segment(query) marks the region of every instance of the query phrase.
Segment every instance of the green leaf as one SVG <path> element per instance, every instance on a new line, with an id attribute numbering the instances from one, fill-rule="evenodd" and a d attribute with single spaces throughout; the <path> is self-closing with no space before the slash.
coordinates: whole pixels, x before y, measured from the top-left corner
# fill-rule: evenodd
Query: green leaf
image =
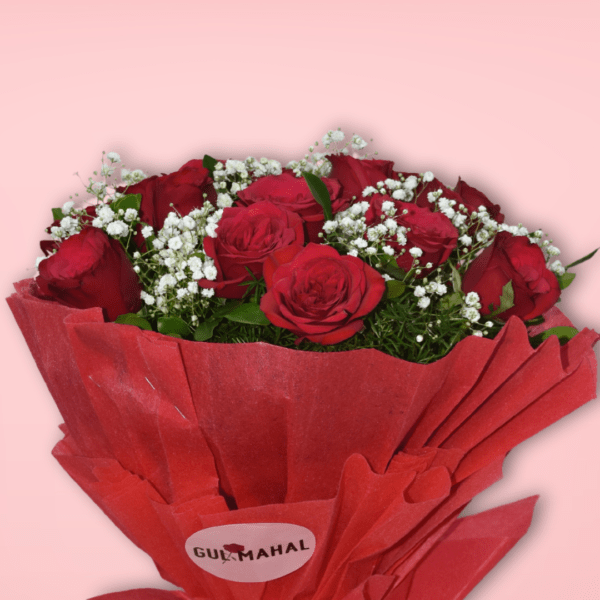
<path id="1" fill-rule="evenodd" d="M 542 314 L 538 316 L 529 320 L 525 321 L 525 323 L 528 327 L 537 325 L 541 324 L 545 322 L 545 319 Z"/>
<path id="2" fill-rule="evenodd" d="M 459 291 L 455 291 L 454 293 L 444 296 L 440 301 L 440 306 L 445 310 L 449 310 L 455 306 L 456 306 L 462 303 L 463 293 Z"/>
<path id="3" fill-rule="evenodd" d="M 566 266 L 565 269 L 568 269 L 575 266 L 580 264 L 592 258 L 600 248 L 598 248 L 593 251 L 587 255 L 582 258 L 581 258 Z"/>
<path id="4" fill-rule="evenodd" d="M 199 324 L 195 331 L 193 336 L 195 341 L 206 341 L 212 337 L 215 327 L 219 324 L 219 320 L 214 319 L 210 319 Z"/>
<path id="5" fill-rule="evenodd" d="M 402 295 L 406 287 L 405 284 L 399 281 L 393 279 L 386 282 L 386 298 L 389 299 L 398 297 Z"/>
<path id="6" fill-rule="evenodd" d="M 566 288 L 571 284 L 577 274 L 573 273 L 566 272 L 562 275 L 558 275 L 556 276 L 559 284 L 560 289 L 562 290 Z"/>
<path id="7" fill-rule="evenodd" d="M 134 313 L 128 313 L 126 314 L 119 315 L 115 321 L 115 323 L 131 325 L 138 327 L 145 330 L 152 330 L 151 324 L 144 318 Z"/>
<path id="8" fill-rule="evenodd" d="M 500 297 L 500 305 L 493 311 L 493 305 L 490 305 L 490 317 L 495 316 L 509 309 L 514 306 L 514 292 L 511 280 L 508 283 L 504 285 L 502 289 L 502 293 Z"/>
<path id="9" fill-rule="evenodd" d="M 202 165 L 205 168 L 209 171 L 211 177 L 213 177 L 213 174 L 216 166 L 218 162 L 217 160 L 207 154 L 205 154 L 203 158 Z"/>
<path id="10" fill-rule="evenodd" d="M 325 183 L 317 176 L 311 173 L 303 173 L 304 178 L 315 200 L 320 204 L 323 209 L 325 221 L 333 220 L 333 216 L 330 196 Z"/>
<path id="11" fill-rule="evenodd" d="M 183 337 L 189 335 L 192 331 L 185 321 L 178 317 L 160 317 L 157 322 L 157 328 L 160 333 L 177 337 Z"/>
<path id="12" fill-rule="evenodd" d="M 52 208 L 52 212 L 53 220 L 57 220 L 59 221 L 63 219 L 65 215 L 63 213 L 61 208 Z"/>
<path id="13" fill-rule="evenodd" d="M 214 311 L 210 319 L 211 320 L 215 319 L 215 320 L 219 321 L 229 313 L 238 307 L 242 305 L 242 302 L 237 300 L 232 302 L 228 302 Z"/>
<path id="14" fill-rule="evenodd" d="M 455 293 L 461 292 L 462 282 L 460 274 L 456 267 L 450 263 L 449 263 L 452 273 L 452 279 L 453 289 Z"/>
<path id="15" fill-rule="evenodd" d="M 109 205 L 115 213 L 122 209 L 122 210 L 126 210 L 132 208 L 138 211 L 140 207 L 141 203 L 141 194 L 129 194 L 113 202 Z"/>
<path id="16" fill-rule="evenodd" d="M 553 335 L 557 336 L 561 345 L 563 345 L 575 336 L 579 332 L 575 327 L 563 326 L 557 326 L 544 331 L 536 336 L 530 338 L 530 341 L 533 347 L 537 347 L 545 340 Z"/>
<path id="17" fill-rule="evenodd" d="M 236 322 L 254 325 L 269 325 L 270 322 L 257 304 L 245 303 L 237 307 L 232 311 L 225 315 L 226 319 Z"/>

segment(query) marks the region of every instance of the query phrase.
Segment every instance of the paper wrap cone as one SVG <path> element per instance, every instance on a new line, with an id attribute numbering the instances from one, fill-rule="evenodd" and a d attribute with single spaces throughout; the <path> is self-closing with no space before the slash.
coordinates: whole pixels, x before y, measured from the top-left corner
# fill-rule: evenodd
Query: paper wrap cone
<path id="1" fill-rule="evenodd" d="M 128 326 L 104 323 L 99 309 L 71 309 L 37 298 L 31 280 L 19 283 L 9 303 L 65 421 L 65 438 L 53 451 L 60 463 L 124 533 L 152 557 L 164 578 L 183 588 L 191 598 L 218 600 L 350 600 L 356 598 L 414 599 L 426 558 L 438 556 L 434 548 L 458 528 L 456 517 L 473 496 L 499 478 L 502 460 L 512 447 L 596 396 L 595 332 L 585 329 L 562 348 L 554 336 L 533 351 L 524 324 L 513 316 L 494 340 L 471 337 L 460 342 L 445 358 L 428 365 L 409 363 L 372 350 L 331 353 L 310 353 L 263 344 L 214 344 L 183 341 Z M 261 583 L 232 582 L 212 575 L 195 565 L 185 551 L 185 541 L 198 530 L 235 523 L 290 523 L 308 528 L 317 538 L 313 556 L 303 567 L 280 578 Z"/>

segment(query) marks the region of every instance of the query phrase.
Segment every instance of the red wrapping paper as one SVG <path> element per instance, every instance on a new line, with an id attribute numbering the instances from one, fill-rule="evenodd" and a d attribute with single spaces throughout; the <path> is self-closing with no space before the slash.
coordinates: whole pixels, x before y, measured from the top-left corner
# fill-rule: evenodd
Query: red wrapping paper
<path id="1" fill-rule="evenodd" d="M 394 586 L 395 577 L 384 575 L 373 575 L 343 600 L 462 600 L 483 577 L 514 545 L 526 532 L 530 523 L 536 497 L 532 497 L 476 515 L 457 520 L 436 543 L 406 579 L 398 586 Z M 191 597 L 182 592 L 146 589 L 139 589 L 99 596 L 90 600 L 204 600 Z"/>
<path id="2" fill-rule="evenodd" d="M 494 340 L 471 337 L 460 342 L 447 357 L 429 365 L 409 363 L 372 350 L 318 354 L 258 344 L 223 345 L 182 341 L 127 326 L 104 323 L 100 311 L 70 309 L 34 297 L 30 281 L 21 282 L 9 303 L 65 421 L 66 438 L 53 451 L 59 462 L 126 535 L 153 558 L 162 575 L 195 598 L 243 600 L 386 598 L 410 598 L 426 559 L 456 526 L 456 517 L 473 496 L 499 478 L 501 462 L 510 448 L 595 397 L 596 362 L 592 347 L 599 335 L 586 329 L 562 348 L 554 337 L 532 350 L 523 323 L 513 316 Z M 317 537 L 317 551 L 304 567 L 279 579 L 263 583 L 236 583 L 215 577 L 198 568 L 185 554 L 185 539 L 198 530 L 223 524 L 281 522 L 307 526 Z"/>

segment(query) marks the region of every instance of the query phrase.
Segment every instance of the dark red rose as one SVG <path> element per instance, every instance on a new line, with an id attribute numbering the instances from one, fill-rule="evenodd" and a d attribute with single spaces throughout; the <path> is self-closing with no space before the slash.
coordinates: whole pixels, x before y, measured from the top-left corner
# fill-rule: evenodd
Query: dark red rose
<path id="1" fill-rule="evenodd" d="M 460 197 L 460 203 L 464 204 L 469 211 L 469 213 L 477 211 L 480 206 L 485 206 L 490 216 L 499 223 L 503 223 L 505 218 L 501 211 L 501 207 L 498 205 L 493 203 L 481 192 L 475 188 L 470 186 L 465 182 L 459 178 L 458 182 L 454 190 L 456 194 Z"/>
<path id="2" fill-rule="evenodd" d="M 228 552 L 233 553 L 241 552 L 245 550 L 245 546 L 238 544 L 232 543 L 234 544 L 226 544 L 222 547 Z"/>
<path id="3" fill-rule="evenodd" d="M 469 216 L 472 212 L 478 212 L 479 206 L 486 206 L 489 216 L 499 223 L 503 223 L 505 218 L 501 211 L 500 206 L 491 202 L 484 194 L 475 188 L 470 186 L 459 178 L 457 185 L 453 190 L 443 185 L 439 180 L 435 179 L 425 185 L 418 193 L 416 204 L 424 208 L 432 209 L 433 204 L 429 202 L 428 197 L 429 193 L 442 190 L 442 197 L 457 202 L 453 207 L 455 211 L 459 212 L 458 206 L 462 204 L 467 208 Z M 469 229 L 469 235 L 473 235 L 477 227 Z"/>
<path id="4" fill-rule="evenodd" d="M 168 214 L 176 210 L 181 217 L 189 214 L 193 209 L 202 207 L 205 201 L 204 194 L 208 194 L 206 199 L 214 203 L 216 199 L 216 193 L 207 169 L 203 168 L 201 160 L 191 160 L 174 173 L 157 176 L 153 176 L 126 188 L 121 188 L 120 191 L 130 194 L 141 194 L 142 198 L 139 214 L 141 221 L 150 225 L 156 230 L 161 229 Z M 143 240 L 137 239 L 140 244 Z"/>
<path id="5" fill-rule="evenodd" d="M 260 308 L 274 325 L 291 330 L 299 336 L 298 343 L 303 339 L 326 345 L 339 343 L 351 337 L 363 328 L 362 318 L 377 306 L 385 290 L 385 281 L 377 271 L 358 258 L 350 256 L 341 256 L 333 247 L 309 243 L 305 248 L 293 246 L 276 251 L 265 260 L 264 276 L 268 291 L 261 299 Z"/>
<path id="6" fill-rule="evenodd" d="M 514 236 L 507 232 L 501 232 L 496 235 L 493 243 L 488 247 L 472 262 L 463 278 L 462 288 L 465 293 L 476 292 L 479 296 L 482 307 L 480 311 L 483 315 L 490 313 L 489 304 L 498 307 L 503 286 L 511 280 L 514 293 L 514 306 L 498 315 L 502 320 L 514 315 L 524 320 L 529 320 L 544 313 L 556 303 L 560 295 L 560 289 L 556 276 L 547 269 L 543 253 L 537 244 L 530 242 L 526 236 Z"/>
<path id="7" fill-rule="evenodd" d="M 225 208 L 216 230 L 217 238 L 205 237 L 204 242 L 204 249 L 207 255 L 213 259 L 218 272 L 217 281 L 200 280 L 199 284 L 205 288 L 214 288 L 216 296 L 228 298 L 242 298 L 248 287 L 238 284 L 252 280 L 248 268 L 256 278 L 262 277 L 263 264 L 268 255 L 276 250 L 293 244 L 299 246 L 304 245 L 304 229 L 302 219 L 296 214 L 267 202 L 260 202 L 247 207 Z"/>
<path id="8" fill-rule="evenodd" d="M 237 194 L 241 205 L 247 206 L 263 201 L 267 201 L 277 206 L 296 213 L 305 221 L 307 233 L 309 240 L 316 243 L 320 242 L 318 235 L 324 222 L 323 209 L 314 198 L 306 182 L 303 177 L 296 177 L 291 170 L 284 170 L 283 174 L 262 177 Z M 336 180 L 329 178 L 323 178 L 331 199 L 333 214 L 343 210 L 349 202 L 340 197 L 341 186 Z"/>
<path id="9" fill-rule="evenodd" d="M 359 201 L 363 199 L 362 194 L 363 190 L 369 186 L 375 186 L 378 182 L 393 177 L 394 173 L 393 169 L 394 163 L 386 160 L 362 159 L 357 159 L 347 155 L 331 155 L 326 158 L 332 163 L 332 170 L 329 176 L 338 180 L 342 186 L 342 194 L 345 199 L 350 200 L 354 197 Z"/>
<path id="10" fill-rule="evenodd" d="M 112 239 L 102 230 L 94 227 L 86 227 L 81 232 L 70 237 L 61 243 L 57 252 L 39 264 L 39 275 L 36 282 L 42 294 L 52 297 L 62 304 L 77 308 L 101 307 L 109 321 L 114 321 L 119 315 L 138 311 L 141 305 L 139 280 L 120 243 L 116 240 Z"/>
<path id="11" fill-rule="evenodd" d="M 416 247 L 422 250 L 423 254 L 418 258 L 422 277 L 446 261 L 457 244 L 458 232 L 447 217 L 439 212 L 434 212 L 411 203 L 396 201 L 385 195 L 375 194 L 370 199 L 370 206 L 365 215 L 367 226 L 373 226 L 382 222 L 382 203 L 387 200 L 395 203 L 396 212 L 394 219 L 399 225 L 409 229 L 406 233 L 407 244 L 403 246 L 394 241 L 388 243 L 398 254 L 403 248 L 405 252 L 397 257 L 397 263 L 400 269 L 407 271 L 411 269 L 414 259 L 409 252 L 411 248 Z M 425 268 L 426 263 L 433 263 L 430 269 Z"/>

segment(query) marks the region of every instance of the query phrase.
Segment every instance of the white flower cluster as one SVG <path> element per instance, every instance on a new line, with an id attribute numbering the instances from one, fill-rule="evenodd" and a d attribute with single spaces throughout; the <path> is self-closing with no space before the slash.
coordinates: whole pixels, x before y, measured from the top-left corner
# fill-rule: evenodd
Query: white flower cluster
<path id="1" fill-rule="evenodd" d="M 228 159 L 224 165 L 220 162 L 217 163 L 213 172 L 214 186 L 217 193 L 217 207 L 222 208 L 231 207 L 236 199 L 236 194 L 247 187 L 254 181 L 261 177 L 272 175 L 280 175 L 282 172 L 282 166 L 279 161 L 265 158 L 257 159 L 253 157 L 249 157 L 244 161 Z"/>
<path id="2" fill-rule="evenodd" d="M 216 210 L 207 200 L 202 208 L 192 210 L 188 215 L 181 217 L 174 212 L 169 213 L 162 228 L 155 236 L 151 227 L 145 227 L 142 233 L 152 247 L 143 255 L 137 252 L 134 256 L 134 269 L 138 273 L 142 272 L 147 283 L 141 297 L 147 306 L 154 306 L 162 314 L 194 313 L 198 307 L 206 304 L 201 300 L 214 296 L 214 289 L 200 289 L 197 282 L 202 279 L 213 281 L 217 278 L 217 270 L 212 259 L 204 254 L 203 241 L 206 236 L 215 237 L 219 219 L 222 215 L 222 209 Z"/>

